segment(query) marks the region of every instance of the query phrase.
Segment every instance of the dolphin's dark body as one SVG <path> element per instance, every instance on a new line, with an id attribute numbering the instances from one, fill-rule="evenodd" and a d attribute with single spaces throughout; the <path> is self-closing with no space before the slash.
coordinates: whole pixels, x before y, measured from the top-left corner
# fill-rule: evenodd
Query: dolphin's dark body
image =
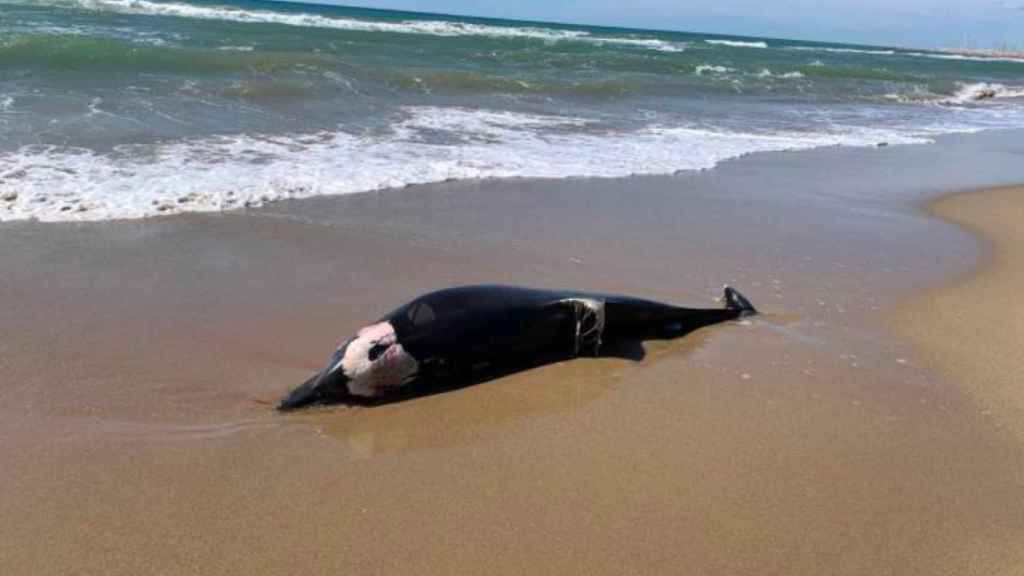
<path id="1" fill-rule="evenodd" d="M 628 296 L 493 285 L 452 288 L 430 293 L 401 306 L 341 346 L 324 370 L 287 396 L 279 408 L 290 409 L 317 402 L 379 400 L 400 395 L 428 393 L 439 388 L 456 386 L 490 372 L 503 372 L 582 355 L 598 356 L 607 345 L 623 341 L 678 337 L 700 327 L 756 313 L 752 305 L 734 289 L 725 288 L 725 308 L 691 309 Z"/>

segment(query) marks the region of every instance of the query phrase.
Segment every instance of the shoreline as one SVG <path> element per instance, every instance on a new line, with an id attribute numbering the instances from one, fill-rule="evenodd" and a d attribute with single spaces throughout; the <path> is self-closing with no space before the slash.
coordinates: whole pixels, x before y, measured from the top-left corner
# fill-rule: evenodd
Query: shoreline
<path id="1" fill-rule="evenodd" d="M 666 167 L 662 170 L 604 175 L 599 174 L 551 176 L 479 176 L 415 180 L 399 185 L 379 185 L 356 191 L 312 193 L 301 186 L 297 193 L 264 193 L 248 198 L 236 197 L 232 191 L 227 199 L 216 200 L 197 190 L 159 201 L 155 199 L 145 208 L 133 209 L 123 213 L 104 211 L 94 212 L 65 192 L 32 199 L 16 191 L 7 190 L 0 198 L 0 225 L 37 224 L 70 225 L 78 224 L 139 223 L 191 215 L 239 215 L 275 212 L 279 204 L 291 205 L 356 196 L 403 193 L 415 194 L 425 190 L 434 190 L 448 186 L 503 187 L 521 182 L 552 184 L 582 182 L 647 181 L 678 177 L 686 179 L 699 179 L 705 175 L 739 163 L 764 164 L 788 155 L 864 157 L 877 152 L 890 152 L 894 148 L 925 148 L 925 151 L 896 151 L 895 155 L 913 158 L 929 156 L 928 147 L 953 148 L 975 141 L 997 142 L 1024 136 L 1024 128 L 988 127 L 964 132 L 953 131 L 927 135 L 905 136 L 893 143 L 888 140 L 835 143 L 800 144 L 793 147 L 754 149 L 717 158 L 708 166 Z M 915 185 L 916 193 L 967 189 L 977 186 L 974 179 L 946 184 Z M 988 170 L 998 179 L 990 184 L 1007 184 L 1006 177 L 998 175 L 999 169 Z M 59 206 L 59 211 L 33 212 L 37 209 L 47 210 Z"/>
<path id="2" fill-rule="evenodd" d="M 1024 389 L 1020 386 L 1019 375 L 1024 373 L 1024 357 L 1020 353 L 1020 345 L 1024 340 L 1024 319 L 1019 304 L 1019 289 L 1024 279 L 1024 255 L 1020 250 L 1024 237 L 1019 225 L 1024 217 L 1024 185 L 949 193 L 929 201 L 922 207 L 928 214 L 969 231 L 983 247 L 982 253 L 972 268 L 899 306 L 890 323 L 897 333 L 910 339 L 918 345 L 927 361 L 965 386 L 984 408 L 1000 424 L 1024 441 Z"/>
<path id="3" fill-rule="evenodd" d="M 289 572 L 488 573 L 665 573 L 814 575 L 1011 573 L 1020 562 L 1023 450 L 956 383 L 913 361 L 916 349 L 883 324 L 888 305 L 963 271 L 980 255 L 972 235 L 915 210 L 915 201 L 945 186 L 1024 180 L 1004 159 L 1019 152 L 1019 139 L 952 138 L 931 149 L 830 150 L 750 156 L 705 173 L 617 180 L 457 182 L 363 195 L 284 202 L 246 213 L 169 217 L 150 221 L 63 225 L 32 223 L 0 226 L 0 267 L 17 272 L 0 278 L 0 358 L 6 383 L 0 408 L 0 484 L 0 564 L 11 574 L 187 572 L 197 567 L 248 575 Z M 453 284 L 490 282 L 620 292 L 691 305 L 710 305 L 726 281 L 741 289 L 765 314 L 748 321 L 707 328 L 678 341 L 647 343 L 642 361 L 603 357 L 550 365 L 457 391 L 373 409 L 337 407 L 284 416 L 271 410 L 275 399 L 320 367 L 326 354 L 367 320 L 422 292 Z M 953 170 L 955 160 L 975 168 Z"/>

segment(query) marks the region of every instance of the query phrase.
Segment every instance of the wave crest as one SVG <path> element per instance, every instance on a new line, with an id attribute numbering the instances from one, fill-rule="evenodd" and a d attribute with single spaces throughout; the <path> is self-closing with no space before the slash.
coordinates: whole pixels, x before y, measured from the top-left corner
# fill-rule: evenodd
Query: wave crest
<path id="1" fill-rule="evenodd" d="M 1002 84 L 994 83 L 972 83 L 968 84 L 960 84 L 960 89 L 951 97 L 942 100 L 943 103 L 956 104 L 960 104 L 1005 98 L 1024 98 L 1024 87 L 1009 87 Z"/>
<path id="2" fill-rule="evenodd" d="M 695 69 L 695 74 L 699 76 L 706 74 L 706 73 L 723 74 L 734 71 L 736 69 L 720 65 L 715 65 L 703 64 L 697 66 Z"/>
<path id="3" fill-rule="evenodd" d="M 230 6 L 202 5 L 179 2 L 158 2 L 150 0 L 58 0 L 55 4 L 100 11 L 227 21 L 242 23 L 276 24 L 301 27 L 324 28 L 356 32 L 374 32 L 428 35 L 442 37 L 474 36 L 505 39 L 530 39 L 546 41 L 573 41 L 636 47 L 665 52 L 681 52 L 686 47 L 654 38 L 595 36 L 586 31 L 557 28 L 502 26 L 446 20 L 413 20 L 389 21 L 327 16 L 318 14 L 297 12 L 279 12 L 268 10 L 249 10 Z"/>
<path id="4" fill-rule="evenodd" d="M 709 44 L 726 46 L 730 47 L 753 48 L 758 48 L 763 49 L 768 48 L 768 44 L 763 41 L 742 41 L 718 39 L 705 39 L 704 42 Z"/>
<path id="5" fill-rule="evenodd" d="M 944 94 L 938 94 L 920 85 L 907 93 L 892 93 L 885 95 L 886 99 L 911 104 L 926 104 L 956 106 L 975 105 L 982 105 L 998 99 L 1024 98 L 1024 86 L 1007 86 L 1002 84 L 980 82 L 982 83 L 957 83 L 958 88 L 952 95 Z"/>
<path id="6" fill-rule="evenodd" d="M 393 125 L 390 134 L 369 136 L 337 132 L 267 136 L 251 135 L 195 139 L 149 145 L 124 145 L 107 155 L 80 148 L 33 146 L 0 156 L 0 220 L 35 219 L 51 221 L 125 219 L 183 212 L 219 211 L 259 205 L 276 200 L 351 193 L 456 179 L 525 177 L 546 178 L 583 177 L 621 177 L 638 174 L 661 174 L 709 168 L 726 159 L 761 151 L 807 149 L 821 146 L 919 143 L 928 140 L 891 131 L 849 127 L 830 134 L 806 133 L 749 134 L 656 125 L 610 136 L 580 118 L 454 108 L 414 107 L 404 109 L 405 117 Z"/>

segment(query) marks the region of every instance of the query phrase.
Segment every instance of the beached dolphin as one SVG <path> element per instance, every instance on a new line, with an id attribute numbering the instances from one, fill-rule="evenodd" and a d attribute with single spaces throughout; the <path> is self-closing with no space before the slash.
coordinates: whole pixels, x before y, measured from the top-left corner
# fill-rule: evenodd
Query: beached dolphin
<path id="1" fill-rule="evenodd" d="M 283 398 L 278 409 L 289 410 L 312 404 L 338 402 L 371 403 L 453 387 L 519 369 L 583 355 L 598 356 L 606 345 L 617 342 L 679 337 L 697 328 L 757 313 L 748 300 L 730 286 L 724 289 L 724 309 L 691 309 L 625 296 L 504 286 L 465 286 L 428 293 L 402 306 L 375 323 L 365 327 L 338 348 L 323 370 Z"/>

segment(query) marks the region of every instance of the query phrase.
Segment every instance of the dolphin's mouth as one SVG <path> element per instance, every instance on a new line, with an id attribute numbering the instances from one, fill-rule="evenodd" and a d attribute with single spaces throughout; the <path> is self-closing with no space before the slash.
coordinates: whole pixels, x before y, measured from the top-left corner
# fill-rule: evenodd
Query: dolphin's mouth
<path id="1" fill-rule="evenodd" d="M 293 390 L 281 400 L 277 408 L 282 411 L 287 411 L 305 407 L 310 405 L 337 402 L 349 395 L 348 384 L 349 379 L 345 374 L 340 364 L 344 357 L 347 346 L 342 346 L 332 357 L 324 369 Z"/>
<path id="2" fill-rule="evenodd" d="M 283 398 L 277 407 L 278 410 L 287 411 L 304 407 L 316 403 L 321 399 L 316 387 L 321 375 L 318 373 L 296 388 Z"/>

